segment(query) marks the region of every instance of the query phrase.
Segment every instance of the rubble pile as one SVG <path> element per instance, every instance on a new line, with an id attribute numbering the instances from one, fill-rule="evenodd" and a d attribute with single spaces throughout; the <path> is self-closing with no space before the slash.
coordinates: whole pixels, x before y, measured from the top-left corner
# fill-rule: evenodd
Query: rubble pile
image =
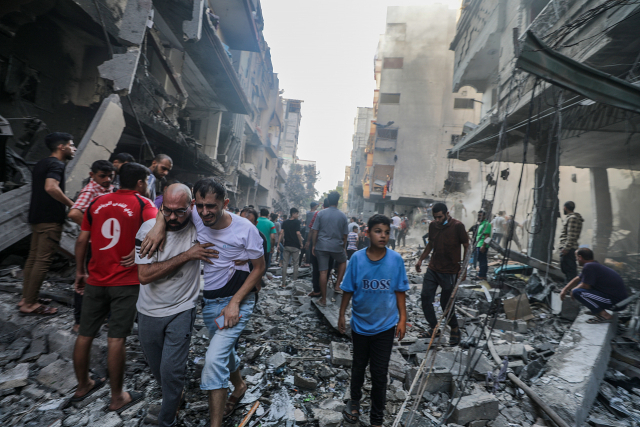
<path id="1" fill-rule="evenodd" d="M 508 276 L 498 284 L 474 281 L 471 273 L 459 290 L 456 302 L 459 322 L 463 332 L 461 346 L 448 347 L 448 327 L 428 353 L 429 341 L 421 336 L 428 326 L 422 313 L 420 297 L 422 277 L 412 269 L 419 252 L 413 248 L 402 252 L 412 287 L 407 293 L 408 328 L 405 340 L 395 343 L 389 371 L 385 425 L 391 425 L 408 395 L 422 363 L 433 368 L 417 411 L 406 410 L 402 418 L 413 417 L 412 426 L 432 426 L 445 416 L 449 426 L 527 427 L 549 425 L 548 419 L 522 390 L 505 378 L 509 371 L 531 386 L 549 381 L 547 363 L 554 355 L 579 310 L 569 303 L 554 306 L 531 301 L 523 294 L 529 277 L 519 273 Z M 261 403 L 251 421 L 266 426 L 288 426 L 310 424 L 331 427 L 343 424 L 342 411 L 350 395 L 351 340 L 337 331 L 336 324 L 341 295 L 329 295 L 327 308 L 318 308 L 307 295 L 312 289 L 307 269 L 300 278 L 282 287 L 278 269 L 272 269 L 259 296 L 255 311 L 238 344 L 243 376 L 249 388 L 238 409 L 225 425 L 238 425 L 256 401 Z M 50 318 L 19 317 L 16 308 L 19 297 L 11 289 L 19 287 L 18 271 L 2 277 L 0 301 L 0 421 L 7 426 L 141 426 L 154 424 L 161 399 L 160 389 L 150 373 L 137 339 L 137 331 L 127 339 L 127 372 L 125 376 L 125 389 L 143 391 L 146 399 L 119 415 L 105 412 L 109 399 L 108 385 L 82 402 L 70 405 L 68 401 L 76 384 L 71 360 L 75 336 L 70 331 L 73 324 L 72 308 L 53 302 L 61 314 Z M 640 399 L 639 368 L 631 372 L 634 351 L 627 346 L 617 352 L 627 358 L 615 368 L 610 367 L 588 420 L 594 426 L 634 426 L 640 419 L 637 409 Z M 199 385 L 210 335 L 199 312 L 192 335 L 184 406 L 179 414 L 179 426 L 208 426 L 208 402 Z M 106 376 L 106 331 L 103 327 L 92 349 L 91 369 L 96 376 Z M 361 409 L 361 423 L 368 423 L 370 379 L 368 371 Z M 498 367 L 488 349 L 489 339 L 503 363 Z M 420 381 L 416 381 L 407 409 L 412 407 Z M 51 294 L 64 287 L 64 281 L 50 286 Z M 485 325 L 493 330 L 488 338 L 482 331 Z M 443 311 L 436 298 L 437 313 Z"/>

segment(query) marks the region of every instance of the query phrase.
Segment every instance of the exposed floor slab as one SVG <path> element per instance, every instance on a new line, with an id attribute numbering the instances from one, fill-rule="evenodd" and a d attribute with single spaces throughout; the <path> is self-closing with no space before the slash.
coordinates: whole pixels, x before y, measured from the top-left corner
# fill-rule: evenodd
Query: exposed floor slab
<path id="1" fill-rule="evenodd" d="M 554 355 L 550 359 L 547 364 L 547 372 L 532 387 L 558 414 L 562 418 L 572 426 L 583 426 L 598 392 L 599 386 L 606 372 L 611 352 L 611 341 L 615 335 L 617 320 L 610 323 L 600 324 L 590 324 L 586 322 L 590 317 L 586 312 L 577 317 L 571 328 L 566 332 Z"/>

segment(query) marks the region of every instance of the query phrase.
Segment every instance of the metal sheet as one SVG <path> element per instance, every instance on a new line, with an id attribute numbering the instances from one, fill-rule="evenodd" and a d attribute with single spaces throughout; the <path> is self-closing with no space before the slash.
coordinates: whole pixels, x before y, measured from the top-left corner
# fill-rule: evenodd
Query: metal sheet
<path id="1" fill-rule="evenodd" d="M 599 71 L 565 56 L 551 49 L 538 39 L 533 32 L 528 31 L 521 47 L 521 53 L 516 63 L 516 67 L 533 74 L 553 84 L 580 94 L 592 100 L 634 112 L 640 113 L 640 88 L 625 81 Z"/>

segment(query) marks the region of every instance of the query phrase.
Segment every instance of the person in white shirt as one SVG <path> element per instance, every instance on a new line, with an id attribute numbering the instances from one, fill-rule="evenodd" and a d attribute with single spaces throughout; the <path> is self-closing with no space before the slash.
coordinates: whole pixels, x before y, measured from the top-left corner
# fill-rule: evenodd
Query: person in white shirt
<path id="1" fill-rule="evenodd" d="M 500 245 L 503 237 L 506 230 L 506 226 L 505 211 L 499 211 L 497 216 L 492 220 L 491 224 L 493 232 L 492 239 L 494 241 L 499 245 Z"/>

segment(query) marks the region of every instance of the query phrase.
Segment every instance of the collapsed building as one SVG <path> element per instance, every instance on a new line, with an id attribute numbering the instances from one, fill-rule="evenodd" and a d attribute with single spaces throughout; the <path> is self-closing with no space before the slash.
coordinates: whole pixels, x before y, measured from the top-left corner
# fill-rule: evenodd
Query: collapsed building
<path id="1" fill-rule="evenodd" d="M 562 205 L 566 200 L 574 200 L 580 212 L 584 212 L 586 220 L 580 244 L 590 244 L 600 262 L 613 255 L 620 261 L 637 262 L 639 224 L 637 217 L 639 194 L 640 140 L 635 130 L 640 119 L 638 97 L 640 43 L 634 34 L 640 21 L 638 4 L 618 1 L 528 1 L 472 0 L 465 3 L 451 47 L 455 52 L 453 91 L 470 85 L 482 94 L 482 115 L 478 124 L 449 151 L 448 158 L 466 161 L 475 159 L 492 165 L 489 179 L 497 184 L 496 199 L 492 202 L 513 208 L 516 179 L 507 184 L 500 176 L 505 171 L 522 169 L 529 188 L 523 188 L 520 200 L 529 219 L 529 255 L 547 261 L 558 231 L 556 225 Z"/>
<path id="2" fill-rule="evenodd" d="M 175 165 L 169 177 L 192 183 L 202 176 L 216 176 L 227 184 L 232 206 L 252 205 L 271 208 L 282 198 L 286 176 L 280 143 L 285 127 L 285 100 L 281 98 L 278 77 L 273 71 L 269 48 L 262 34 L 264 24 L 259 0 L 223 1 L 184 0 L 174 1 L 131 0 L 127 1 L 21 0 L 0 5 L 0 114 L 2 118 L 0 180 L 3 184 L 0 251 L 30 234 L 26 219 L 30 189 L 30 166 L 49 154 L 41 140 L 51 131 L 64 131 L 75 135 L 78 152 L 66 169 L 66 192 L 71 198 L 79 191 L 93 161 L 122 152 L 131 153 L 139 163 L 148 164 L 155 154 L 164 153 L 172 157 Z M 295 145 L 298 139 L 297 125 L 288 136 Z"/>

